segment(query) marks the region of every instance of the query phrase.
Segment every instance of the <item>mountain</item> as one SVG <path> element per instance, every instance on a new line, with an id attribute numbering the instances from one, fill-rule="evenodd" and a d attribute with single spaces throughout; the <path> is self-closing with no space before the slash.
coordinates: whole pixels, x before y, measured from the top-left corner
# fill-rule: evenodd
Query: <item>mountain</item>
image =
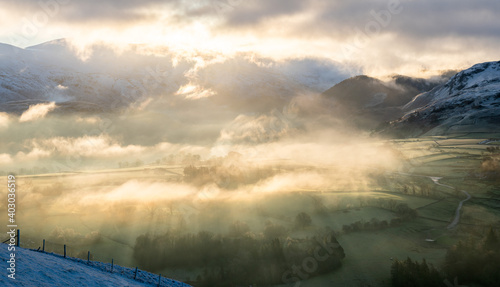
<path id="1" fill-rule="evenodd" d="M 204 121 L 208 118 L 219 123 L 231 121 L 240 115 L 272 115 L 273 111 L 281 111 L 290 106 L 292 111 L 294 96 L 301 96 L 299 103 L 304 104 L 306 112 L 330 116 L 347 121 L 357 127 L 367 130 L 377 129 L 381 133 L 398 136 L 416 136 L 426 134 L 442 134 L 459 131 L 491 130 L 498 119 L 498 62 L 479 64 L 450 78 L 449 72 L 439 77 L 428 79 L 422 79 L 396 75 L 385 81 L 366 76 L 356 76 L 342 81 L 320 94 L 320 104 L 307 102 L 308 95 L 318 95 L 330 83 L 347 78 L 338 64 L 324 60 L 294 60 L 279 62 L 258 58 L 254 55 L 238 55 L 227 57 L 214 53 L 209 54 L 179 55 L 166 49 L 155 53 L 137 44 L 120 50 L 99 43 L 83 52 L 64 39 L 59 39 L 23 49 L 0 43 L 0 111 L 19 115 L 36 103 L 55 102 L 57 108 L 50 113 L 79 112 L 95 113 L 118 110 L 132 106 L 142 108 L 142 103 L 150 103 L 148 109 L 158 114 L 167 114 L 174 120 L 182 121 L 195 118 Z"/>
<path id="2" fill-rule="evenodd" d="M 153 60 L 147 58 L 138 66 L 133 66 L 119 57 L 111 57 L 112 51 L 105 48 L 96 48 L 93 52 L 90 59 L 83 60 L 67 41 L 60 39 L 23 49 L 6 45 L 0 46 L 0 112 L 21 113 L 31 105 L 46 102 L 55 102 L 61 108 L 67 108 L 71 110 L 94 111 L 99 111 L 122 107 L 130 102 L 134 97 L 152 77 L 144 70 L 151 64 L 154 70 Z M 168 78 L 158 82 L 151 92 L 157 93 L 161 90 L 167 90 L 174 78 Z"/>
<path id="3" fill-rule="evenodd" d="M 415 78 L 399 75 L 393 76 L 390 81 L 386 82 L 365 75 L 361 75 L 347 79 L 334 86 L 323 93 L 323 97 L 331 104 L 332 112 L 343 117 L 348 119 L 353 122 L 359 127 L 367 129 L 372 129 L 384 122 L 394 120 L 400 117 L 404 114 L 402 107 L 410 101 L 417 95 L 423 92 L 430 90 L 439 84 L 440 79 L 430 80 Z"/>
<path id="4" fill-rule="evenodd" d="M 429 91 L 418 95 L 403 107 L 404 115 L 400 118 L 379 129 L 381 133 L 398 137 L 405 137 L 427 135 L 443 135 L 460 132 L 487 132 L 498 131 L 498 124 L 500 120 L 500 61 L 477 64 L 468 69 L 461 71 L 444 84 L 440 85 Z"/>
<path id="5" fill-rule="evenodd" d="M 228 57 L 214 52 L 199 52 L 199 54 L 181 54 L 171 51 L 167 48 L 150 48 L 137 45 L 131 45 L 120 50 L 103 44 L 96 44 L 82 51 L 63 38 L 23 49 L 0 43 L 0 112 L 20 114 L 34 104 L 48 102 L 55 102 L 58 108 L 54 112 L 69 111 L 83 111 L 90 112 L 111 111 L 132 105 L 139 105 L 149 98 L 157 99 L 162 98 L 172 102 L 167 106 L 181 105 L 183 100 L 201 99 L 223 109 L 229 108 L 237 113 L 266 113 L 275 108 L 282 109 L 295 94 L 302 93 L 319 93 L 326 83 L 336 82 L 348 76 L 337 63 L 320 60 L 294 60 L 279 62 L 259 58 L 254 55 L 240 54 Z"/>

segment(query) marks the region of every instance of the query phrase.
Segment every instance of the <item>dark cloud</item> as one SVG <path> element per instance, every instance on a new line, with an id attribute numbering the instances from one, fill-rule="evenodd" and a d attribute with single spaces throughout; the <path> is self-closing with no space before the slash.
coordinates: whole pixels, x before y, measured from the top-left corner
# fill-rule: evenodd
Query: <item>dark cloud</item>
<path id="1" fill-rule="evenodd" d="M 380 18 L 382 31 L 393 32 L 407 36 L 430 37 L 437 37 L 445 35 L 472 36 L 500 36 L 500 22 L 495 20 L 500 12 L 500 2 L 485 0 L 474 1 L 460 0 L 449 0 L 437 1 L 427 0 L 419 1 L 401 0 L 349 1 L 319 1 L 315 0 L 299 1 L 291 1 L 281 0 L 273 1 L 255 0 L 253 1 L 245 1 L 227 13 L 225 26 L 231 28 L 235 26 L 246 26 L 251 27 L 260 23 L 264 20 L 285 15 L 289 16 L 307 11 L 311 11 L 317 15 L 313 20 L 295 28 L 302 33 L 318 33 L 326 36 L 338 33 L 348 33 L 357 28 L 363 30 L 372 21 L 377 21 L 376 13 Z"/>
<path id="2" fill-rule="evenodd" d="M 108 23 L 133 22 L 142 20 L 151 19 L 152 13 L 147 12 L 148 9 L 161 6 L 164 9 L 173 9 L 182 1 L 178 0 L 104 0 L 75 1 L 67 0 L 21 0 L 19 1 L 11 1 L 2 5 L 13 10 L 16 10 L 30 20 L 39 12 L 44 12 L 53 20 L 65 21 L 71 23 L 99 21 Z"/>
<path id="3" fill-rule="evenodd" d="M 500 13 L 500 2 L 487 0 L 470 1 L 466 0 L 444 0 L 440 1 L 426 0 L 419 1 L 403 0 L 346 1 L 306 0 L 202 0 L 197 2 L 178 0 L 99 0 L 79 1 L 57 0 L 21 0 L 1 4 L 8 9 L 19 11 L 28 16 L 39 11 L 46 11 L 52 18 L 71 24 L 82 22 L 93 22 L 106 25 L 107 24 L 131 25 L 140 21 L 157 21 L 161 20 L 170 25 L 182 25 L 193 21 L 215 18 L 221 20 L 218 27 L 211 27 L 216 31 L 245 29 L 259 35 L 266 34 L 268 29 L 277 30 L 283 34 L 274 36 L 309 37 L 313 36 L 330 37 L 349 37 L 357 29 L 364 31 L 368 29 L 377 30 L 369 24 L 378 19 L 374 12 L 381 16 L 381 32 L 394 33 L 401 37 L 423 39 L 447 36 L 462 37 L 500 37 L 500 22 L 495 19 Z M 283 23 L 283 27 L 268 27 L 266 22 L 300 14 L 309 12 L 314 18 L 299 23 L 287 24 Z M 391 8 L 399 13 L 391 13 Z"/>
<path id="4" fill-rule="evenodd" d="M 225 25 L 230 27 L 247 25 L 251 26 L 266 20 L 286 16 L 291 16 L 309 11 L 318 15 L 306 28 L 310 31 L 320 28 L 324 35 L 329 35 L 335 31 L 345 31 L 355 27 L 364 28 L 371 21 L 376 20 L 374 12 L 383 18 L 389 11 L 391 15 L 386 27 L 381 27 L 389 31 L 395 31 L 399 34 L 410 34 L 418 37 L 449 35 L 449 34 L 474 36 L 483 35 L 500 36 L 500 22 L 495 20 L 500 11 L 500 2 L 496 1 L 482 0 L 472 2 L 465 0 L 452 0 L 436 1 L 430 0 L 418 1 L 378 0 L 369 2 L 360 0 L 350 1 L 284 0 L 271 1 L 255 0 L 241 1 L 228 1 L 225 10 L 217 14 L 226 18 Z M 209 5 L 205 7 L 207 13 L 219 12 L 217 4 L 225 1 L 208 1 Z M 177 4 L 177 8 L 183 9 L 187 7 Z"/>
<path id="5" fill-rule="evenodd" d="M 254 25 L 262 20 L 276 17 L 293 15 L 302 12 L 307 9 L 311 2 L 312 1 L 294 0 L 290 0 L 286 1 L 241 1 L 242 3 L 233 7 L 234 9 L 228 11 L 226 25 L 231 26 L 250 25 Z"/>
<path id="6" fill-rule="evenodd" d="M 395 19 L 394 29 L 401 33 L 408 33 L 416 37 L 437 37 L 453 35 L 454 36 L 464 36 L 471 37 L 488 36 L 500 37 L 500 22 L 496 20 L 500 12 L 500 2 L 496 1 L 487 1 L 483 0 L 471 2 L 472 1 L 423 1 L 407 3 L 404 11 L 401 17 Z M 412 21 L 404 18 L 408 14 Z"/>
<path id="7" fill-rule="evenodd" d="M 178 0 L 100 0 L 79 1 L 59 0 L 21 0 L 2 3 L 13 19 L 20 19 L 17 26 L 11 18 L 4 21 L 14 33 L 0 33 L 0 41 L 19 46 L 29 46 L 36 42 L 62 37 L 70 38 L 81 46 L 97 41 L 103 41 L 116 44 L 143 43 L 168 46 L 175 50 L 220 50 L 228 54 L 244 51 L 275 59 L 296 58 L 328 58 L 352 67 L 341 74 L 366 73 L 376 76 L 398 73 L 426 76 L 443 69 L 461 69 L 478 62 L 491 61 L 500 57 L 500 21 L 495 20 L 500 13 L 500 1 L 480 0 L 423 0 L 419 1 L 403 0 L 342 1 L 338 0 L 202 0 L 198 1 Z M 304 62 L 290 62 L 279 71 L 290 74 L 304 67 L 316 71 L 325 70 L 320 66 L 313 66 Z M 26 25 L 23 16 L 31 21 L 48 9 L 56 10 L 45 25 Z M 320 74 L 324 82 L 337 76 L 325 71 Z M 239 93 L 234 89 L 223 87 L 228 94 Z M 212 77 L 211 73 L 197 75 L 202 79 Z M 49 5 L 65 1 L 57 9 Z M 250 64 L 243 69 L 250 70 L 255 68 Z M 312 78 L 306 76 L 306 81 L 315 82 Z M 304 81 L 302 77 L 294 77 L 299 81 Z"/>
<path id="8" fill-rule="evenodd" d="M 466 0 L 444 0 L 440 1 L 426 0 L 421 1 L 401 0 L 348 1 L 304 0 L 204 0 L 195 2 L 179 0 L 103 0 L 76 1 L 59 0 L 20 0 L 1 4 L 5 7 L 21 11 L 27 15 L 40 11 L 52 11 L 55 18 L 72 23 L 94 21 L 123 23 L 161 18 L 159 15 L 166 15 L 173 21 L 183 22 L 208 17 L 217 17 L 224 20 L 222 28 L 234 29 L 240 27 L 254 28 L 263 21 L 285 16 L 291 16 L 305 12 L 310 12 L 316 15 L 313 20 L 294 27 L 298 33 L 318 33 L 326 36 L 331 34 L 350 32 L 355 28 L 364 29 L 368 22 L 375 20 L 372 12 L 388 11 L 390 5 L 402 13 L 393 14 L 384 31 L 393 32 L 406 36 L 410 35 L 421 37 L 450 35 L 469 36 L 500 36 L 500 22 L 495 20 L 500 11 L 500 2 L 487 0 L 470 1 Z"/>

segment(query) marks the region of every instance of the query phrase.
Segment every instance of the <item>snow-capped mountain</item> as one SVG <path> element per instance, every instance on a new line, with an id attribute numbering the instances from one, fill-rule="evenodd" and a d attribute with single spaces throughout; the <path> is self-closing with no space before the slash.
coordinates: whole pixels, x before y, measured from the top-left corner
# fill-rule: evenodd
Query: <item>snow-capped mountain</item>
<path id="1" fill-rule="evenodd" d="M 350 78 L 343 81 L 327 90 L 322 94 L 324 99 L 331 103 L 331 109 L 333 113 L 340 115 L 344 118 L 348 118 L 358 126 L 367 129 L 372 129 L 384 122 L 394 120 L 400 117 L 404 114 L 402 107 L 409 102 L 412 98 L 421 93 L 430 90 L 444 81 L 443 78 L 447 80 L 445 76 L 431 80 L 410 77 L 399 75 L 393 76 L 390 80 L 386 82 L 364 75 Z"/>
<path id="2" fill-rule="evenodd" d="M 80 50 L 64 39 L 59 39 L 24 49 L 0 43 L 0 112 L 21 114 L 34 104 L 56 102 L 54 112 L 81 111 L 95 113 L 150 103 L 150 108 L 169 115 L 177 121 L 180 109 L 190 116 L 211 110 L 210 119 L 223 117 L 229 121 L 240 115 L 260 115 L 282 110 L 287 107 L 295 96 L 317 94 L 333 82 L 340 82 L 321 95 L 322 112 L 347 121 L 365 129 L 373 129 L 385 122 L 392 122 L 379 128 L 384 133 L 401 136 L 418 136 L 426 133 L 439 134 L 461 131 L 491 130 L 499 119 L 500 64 L 496 62 L 479 64 L 459 73 L 449 80 L 446 75 L 432 79 L 419 79 L 401 76 L 395 76 L 387 82 L 366 76 L 349 77 L 348 72 L 336 63 L 318 59 L 298 59 L 281 62 L 259 58 L 254 55 L 241 55 L 225 56 L 214 53 L 210 54 L 178 55 L 165 49 L 158 52 L 139 45 L 132 45 L 121 50 L 102 44 L 97 44 L 86 50 Z"/>
<path id="3" fill-rule="evenodd" d="M 102 44 L 97 44 L 85 50 L 79 49 L 65 39 L 60 39 L 23 49 L 0 43 L 0 112 L 22 113 L 31 105 L 43 102 L 55 102 L 59 110 L 80 110 L 93 112 L 111 110 L 134 104 L 139 104 L 147 98 L 167 97 L 174 100 L 208 98 L 217 106 L 227 106 L 237 111 L 248 112 L 266 112 L 276 107 L 282 107 L 294 94 L 306 92 L 319 92 L 325 86 L 349 76 L 335 63 L 316 60 L 295 60 L 282 63 L 249 55 L 236 55 L 228 57 L 214 53 L 179 55 L 166 49 L 154 50 L 138 45 L 131 45 L 121 50 Z"/>
<path id="4" fill-rule="evenodd" d="M 8 45 L 2 44 L 0 48 L 0 111 L 18 113 L 27 109 L 30 105 L 42 102 L 55 102 L 59 106 L 63 106 L 86 110 L 105 110 L 112 107 L 116 108 L 124 105 L 138 98 L 138 94 L 147 87 L 148 92 L 153 93 L 163 90 L 175 89 L 174 81 L 176 77 L 163 77 L 161 65 L 167 65 L 171 63 L 170 59 L 165 59 L 165 63 L 155 62 L 144 56 L 143 62 L 135 66 L 128 62 L 121 62 L 119 57 L 113 56 L 113 52 L 103 48 L 93 50 L 93 56 L 88 60 L 82 60 L 76 52 L 65 40 L 61 39 L 22 49 Z M 150 84 L 154 78 L 155 85 Z"/>
<path id="5" fill-rule="evenodd" d="M 404 106 L 405 115 L 384 128 L 383 133 L 399 136 L 440 135 L 458 132 L 481 132 L 498 131 L 500 120 L 500 61 L 482 63 L 460 72 L 454 76 L 446 83 L 435 88 L 428 92 L 420 94 Z"/>

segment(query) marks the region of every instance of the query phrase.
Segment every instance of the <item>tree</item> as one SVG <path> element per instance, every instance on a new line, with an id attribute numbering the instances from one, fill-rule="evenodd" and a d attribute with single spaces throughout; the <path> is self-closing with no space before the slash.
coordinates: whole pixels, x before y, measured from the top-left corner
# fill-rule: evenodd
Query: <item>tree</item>
<path id="1" fill-rule="evenodd" d="M 489 233 L 488 233 L 484 243 L 484 249 L 487 250 L 498 250 L 499 244 L 499 242 L 495 232 L 494 232 L 493 228 L 490 227 Z"/>
<path id="2" fill-rule="evenodd" d="M 248 225 L 244 222 L 237 221 L 230 225 L 229 228 L 229 235 L 235 237 L 239 237 L 244 236 L 248 231 L 249 233 L 250 229 Z"/>
<path id="3" fill-rule="evenodd" d="M 437 270 L 432 265 L 428 265 L 424 258 L 421 264 L 417 261 L 414 261 L 409 257 L 404 261 L 395 260 L 391 266 L 391 278 L 392 286 L 399 287 L 427 287 L 442 286 L 442 277 Z"/>
<path id="4" fill-rule="evenodd" d="M 285 237 L 287 235 L 287 231 L 285 227 L 281 225 L 275 224 L 270 223 L 269 225 L 268 223 L 264 229 L 264 232 L 263 232 L 266 239 L 272 239 Z"/>
<path id="5" fill-rule="evenodd" d="M 297 215 L 295 219 L 295 226 L 299 228 L 305 228 L 311 225 L 312 223 L 312 221 L 311 216 L 304 212 L 302 212 L 298 214 Z"/>
<path id="6" fill-rule="evenodd" d="M 447 278 L 457 278 L 462 283 L 468 284 L 470 283 L 475 284 L 477 283 L 483 286 L 500 286 L 500 273 L 497 271 L 500 270 L 500 251 L 498 247 L 498 239 L 492 228 L 481 243 L 481 241 L 470 239 L 464 242 L 460 241 L 448 251 L 446 255 L 444 269 Z"/>
<path id="7" fill-rule="evenodd" d="M 343 225 L 343 231 L 344 233 L 348 233 L 352 231 L 352 227 L 349 225 Z"/>

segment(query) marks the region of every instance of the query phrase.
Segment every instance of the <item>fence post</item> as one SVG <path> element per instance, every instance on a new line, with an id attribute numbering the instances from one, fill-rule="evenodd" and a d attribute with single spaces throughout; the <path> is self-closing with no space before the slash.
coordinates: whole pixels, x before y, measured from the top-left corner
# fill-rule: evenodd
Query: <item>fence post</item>
<path id="1" fill-rule="evenodd" d="M 158 287 L 160 287 L 161 283 L 161 274 L 159 274 Z"/>
<path id="2" fill-rule="evenodd" d="M 16 246 L 19 247 L 20 245 L 20 229 L 17 229 L 17 239 Z"/>
<path id="3" fill-rule="evenodd" d="M 111 266 L 111 274 L 113 271 L 114 263 L 114 259 L 112 259 Z"/>
<path id="4" fill-rule="evenodd" d="M 45 252 L 45 239 L 43 239 L 43 246 L 42 251 Z"/>
<path id="5" fill-rule="evenodd" d="M 66 258 L 66 245 L 64 245 L 64 258 Z"/>
<path id="6" fill-rule="evenodd" d="M 88 251 L 87 263 L 89 264 L 90 262 L 90 251 Z"/>
<path id="7" fill-rule="evenodd" d="M 138 267 L 136 267 L 135 270 L 134 281 L 137 277 Z"/>

